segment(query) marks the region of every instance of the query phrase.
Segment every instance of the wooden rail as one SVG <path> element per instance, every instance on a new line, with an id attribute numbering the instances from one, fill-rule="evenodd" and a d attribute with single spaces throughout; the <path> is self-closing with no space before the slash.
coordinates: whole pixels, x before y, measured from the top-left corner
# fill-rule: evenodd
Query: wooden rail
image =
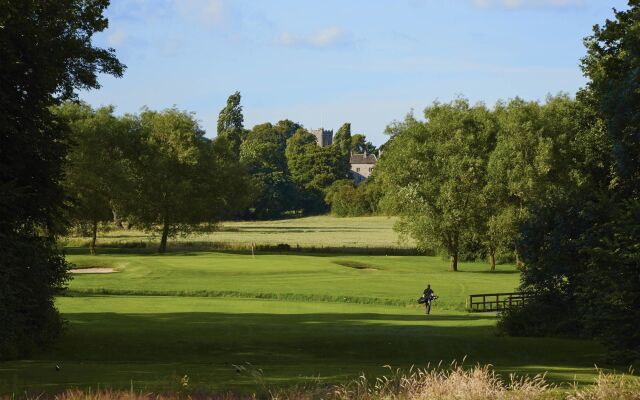
<path id="1" fill-rule="evenodd" d="M 472 294 L 467 301 L 467 310 L 471 312 L 485 312 L 500 311 L 511 307 L 523 305 L 531 295 L 520 292 L 514 293 L 503 293 L 481 294 Z"/>

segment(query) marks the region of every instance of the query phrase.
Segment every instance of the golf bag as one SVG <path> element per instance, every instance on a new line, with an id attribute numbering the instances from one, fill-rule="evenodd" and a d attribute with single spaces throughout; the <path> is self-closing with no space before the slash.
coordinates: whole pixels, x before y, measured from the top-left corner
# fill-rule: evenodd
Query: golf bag
<path id="1" fill-rule="evenodd" d="M 417 300 L 418 304 L 424 304 L 428 301 L 430 302 L 437 299 L 438 297 L 439 296 L 433 295 L 432 295 L 427 299 L 428 298 L 424 295 Z"/>

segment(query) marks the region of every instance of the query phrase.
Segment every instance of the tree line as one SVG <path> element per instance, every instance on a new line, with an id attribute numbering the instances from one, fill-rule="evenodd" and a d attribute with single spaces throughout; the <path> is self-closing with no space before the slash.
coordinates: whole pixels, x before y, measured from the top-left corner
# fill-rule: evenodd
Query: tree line
<path id="1" fill-rule="evenodd" d="M 62 183 L 66 196 L 67 219 L 91 233 L 90 253 L 94 253 L 98 227 L 101 222 L 126 219 L 128 224 L 158 233 L 160 237 L 159 252 L 166 251 L 168 238 L 179 232 L 188 232 L 199 223 L 212 223 L 237 211 L 242 205 L 248 189 L 242 167 L 233 156 L 231 143 L 225 138 L 214 141 L 207 139 L 192 114 L 172 108 L 159 112 L 146 109 L 136 115 L 128 115 L 119 118 L 113 115 L 113 108 L 106 107 L 95 110 L 83 103 L 68 102 L 52 109 L 53 113 L 69 126 L 70 134 L 67 138 L 69 151 L 67 155 Z"/>
<path id="2" fill-rule="evenodd" d="M 580 62 L 588 83 L 574 98 L 564 95 L 548 97 L 544 104 L 516 99 L 496 104 L 492 109 L 460 99 L 449 103 L 435 103 L 425 109 L 423 122 L 411 116 L 389 127 L 391 137 L 376 171 L 384 196 L 382 201 L 388 209 L 400 215 L 399 231 L 415 238 L 420 247 L 444 249 L 451 258 L 450 269 L 455 272 L 460 254 L 472 252 L 488 255 L 493 270 L 496 253 L 507 251 L 514 254 L 521 273 L 520 289 L 532 297 L 524 306 L 511 309 L 502 314 L 499 327 L 506 334 L 527 336 L 548 335 L 567 335 L 598 338 L 608 346 L 612 361 L 629 362 L 640 360 L 640 331 L 636 328 L 640 317 L 640 78 L 638 67 L 640 63 L 640 0 L 630 0 L 628 10 L 614 12 L 614 18 L 594 27 L 594 34 L 585 39 L 587 54 Z"/>
<path id="3" fill-rule="evenodd" d="M 229 97 L 226 106 L 219 113 L 217 134 L 219 138 L 227 138 L 230 142 L 237 160 L 244 166 L 250 177 L 250 195 L 246 209 L 239 215 L 245 219 L 271 219 L 291 215 L 303 215 L 324 213 L 333 208 L 331 190 L 333 186 L 342 186 L 349 182 L 351 187 L 355 188 L 350 171 L 350 153 L 376 152 L 376 147 L 362 134 L 351 134 L 351 123 L 345 123 L 337 130 L 332 145 L 320 147 L 314 135 L 298 123 L 286 119 L 273 124 L 268 122 L 254 126 L 251 130 L 244 128 L 240 93 L 236 92 Z"/>
<path id="4" fill-rule="evenodd" d="M 449 103 L 435 103 L 425 109 L 423 122 L 410 115 L 402 122 L 397 124 L 376 169 L 376 177 L 383 195 L 381 202 L 385 212 L 401 216 L 397 229 L 402 233 L 413 237 L 422 249 L 442 249 L 450 257 L 450 270 L 457 271 L 459 258 L 489 258 L 491 271 L 495 270 L 496 254 L 512 256 L 520 263 L 519 235 L 518 226 L 526 220 L 535 204 L 543 204 L 568 195 L 573 186 L 585 184 L 586 178 L 573 162 L 583 157 L 577 144 L 581 139 L 579 116 L 584 113 L 582 104 L 566 95 L 549 96 L 544 104 L 517 98 L 507 102 L 499 102 L 491 109 L 481 103 L 471 105 L 464 97 Z"/>
<path id="5" fill-rule="evenodd" d="M 161 111 L 143 109 L 140 113 L 115 116 L 113 107 L 103 107 L 95 110 L 85 103 L 68 101 L 51 108 L 51 112 L 69 127 L 69 135 L 65 138 L 68 151 L 64 165 L 62 184 L 66 198 L 66 217 L 75 228 L 91 237 L 89 249 L 94 254 L 99 227 L 103 224 L 134 226 L 158 234 L 160 238 L 159 252 L 166 252 L 168 237 L 206 227 L 224 218 L 265 219 L 293 215 L 325 213 L 336 196 L 327 194 L 336 184 L 356 190 L 350 172 L 349 156 L 352 151 L 376 150 L 363 135 L 351 135 L 350 124 L 346 123 L 337 131 L 333 145 L 322 147 L 317 144 L 315 136 L 299 124 L 288 120 L 257 125 L 251 129 L 245 129 L 240 93 L 236 92 L 229 97 L 226 105 L 219 113 L 217 137 L 208 139 L 193 114 L 173 108 Z"/>

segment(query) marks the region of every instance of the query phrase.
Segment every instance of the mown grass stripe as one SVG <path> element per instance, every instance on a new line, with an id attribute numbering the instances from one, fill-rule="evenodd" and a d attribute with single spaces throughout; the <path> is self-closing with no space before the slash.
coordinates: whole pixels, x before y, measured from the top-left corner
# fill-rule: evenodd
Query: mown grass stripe
<path id="1" fill-rule="evenodd" d="M 239 291 L 222 291 L 200 290 L 191 291 L 183 290 L 168 291 L 164 290 L 144 290 L 122 289 L 92 288 L 85 288 L 81 289 L 70 289 L 66 290 L 63 296 L 70 297 L 78 297 L 96 295 L 123 296 L 152 296 L 175 297 L 201 297 L 222 298 L 226 297 L 235 298 L 260 299 L 287 301 L 340 303 L 365 304 L 407 307 L 416 304 L 412 301 L 397 299 L 367 297 L 345 296 L 336 296 L 312 294 L 282 293 L 255 293 Z M 463 306 L 451 308 L 454 310 L 463 310 Z"/>

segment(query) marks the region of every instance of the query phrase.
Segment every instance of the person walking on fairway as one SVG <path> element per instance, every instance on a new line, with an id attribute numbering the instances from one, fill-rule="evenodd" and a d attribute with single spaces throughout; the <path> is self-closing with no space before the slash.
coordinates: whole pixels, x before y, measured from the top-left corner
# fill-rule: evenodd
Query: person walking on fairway
<path id="1" fill-rule="evenodd" d="M 426 289 L 423 291 L 425 303 L 426 313 L 428 316 L 430 313 L 431 306 L 431 302 L 434 297 L 434 293 L 430 286 L 430 284 L 428 284 Z"/>

